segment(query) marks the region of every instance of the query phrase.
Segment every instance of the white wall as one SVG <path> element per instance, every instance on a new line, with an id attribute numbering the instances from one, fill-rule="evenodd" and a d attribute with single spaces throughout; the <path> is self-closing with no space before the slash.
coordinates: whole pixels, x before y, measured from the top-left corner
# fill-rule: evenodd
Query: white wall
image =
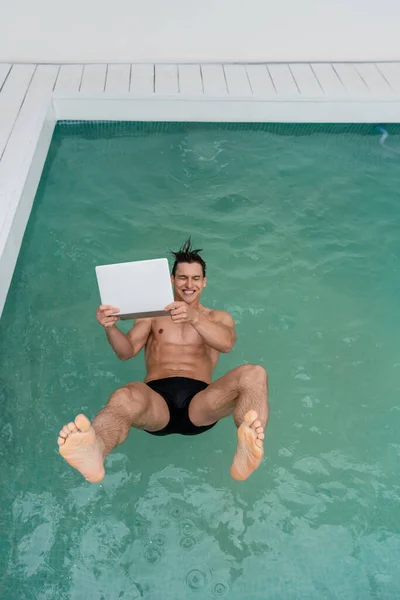
<path id="1" fill-rule="evenodd" d="M 400 60 L 400 0 L 140 0 L 16 0 L 0 0 L 0 62 L 144 62 L 321 61 Z"/>

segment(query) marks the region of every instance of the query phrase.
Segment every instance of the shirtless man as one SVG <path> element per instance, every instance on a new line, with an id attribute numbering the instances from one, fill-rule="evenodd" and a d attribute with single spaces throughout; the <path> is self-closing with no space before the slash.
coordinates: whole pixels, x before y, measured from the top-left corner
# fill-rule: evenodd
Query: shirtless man
<path id="1" fill-rule="evenodd" d="M 199 300 L 206 283 L 206 265 L 196 250 L 192 250 L 190 238 L 179 251 L 173 254 L 175 258 L 171 278 L 174 291 L 174 302 L 166 308 L 171 314 L 167 317 L 137 319 L 129 332 L 125 334 L 116 327 L 117 317 L 112 317 L 119 309 L 109 306 L 99 306 L 96 317 L 105 330 L 107 338 L 119 359 L 127 360 L 135 356 L 144 348 L 147 373 L 144 382 L 129 383 L 113 393 L 107 404 L 97 415 L 91 424 L 87 417 L 80 414 L 60 431 L 58 441 L 60 454 L 90 482 L 99 482 L 105 477 L 104 460 L 109 453 L 126 439 L 131 427 L 142 429 L 153 435 L 166 435 L 176 433 L 184 435 L 196 435 L 213 427 L 217 421 L 232 414 L 238 430 L 238 444 L 230 472 L 235 480 L 245 480 L 259 465 L 263 456 L 264 431 L 268 418 L 267 377 L 265 369 L 258 365 L 245 364 L 235 368 L 212 383 L 212 377 L 220 352 L 230 352 L 236 340 L 234 320 L 227 312 L 212 310 L 200 304 Z"/>

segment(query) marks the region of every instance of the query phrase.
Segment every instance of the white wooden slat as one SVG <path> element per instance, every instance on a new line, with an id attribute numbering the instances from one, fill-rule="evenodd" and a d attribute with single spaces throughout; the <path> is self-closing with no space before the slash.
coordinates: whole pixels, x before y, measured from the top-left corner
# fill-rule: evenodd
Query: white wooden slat
<path id="1" fill-rule="evenodd" d="M 201 65 L 201 69 L 203 81 L 204 91 L 205 94 L 210 96 L 221 95 L 225 95 L 228 93 L 226 81 L 225 76 L 223 69 L 221 65 L 208 64 L 204 65 Z"/>
<path id="2" fill-rule="evenodd" d="M 314 73 L 310 65 L 305 63 L 294 63 L 289 65 L 292 74 L 300 91 L 301 95 L 308 97 L 320 97 L 324 95 L 319 82 Z"/>
<path id="3" fill-rule="evenodd" d="M 274 87 L 268 70 L 265 64 L 254 64 L 252 65 L 246 65 L 246 69 L 249 79 L 250 84 L 254 95 L 276 95 L 276 91 Z"/>
<path id="4" fill-rule="evenodd" d="M 37 187 L 50 143 L 56 119 L 51 114 L 51 98 L 59 70 L 59 66 L 49 65 L 40 65 L 36 70 L 31 81 L 12 132 L 0 163 L 0 280 L 2 284 L 0 290 L 0 314 L 2 310 L 15 266 Z"/>
<path id="5" fill-rule="evenodd" d="M 131 71 L 131 64 L 110 64 L 108 65 L 106 82 L 105 91 L 109 93 L 125 93 L 129 92 Z"/>
<path id="6" fill-rule="evenodd" d="M 15 65 L 9 74 L 0 94 L 0 159 L 4 151 L 8 140 L 21 107 L 24 98 L 35 70 L 35 65 Z"/>
<path id="7" fill-rule="evenodd" d="M 179 94 L 178 74 L 178 70 L 177 65 L 158 64 L 160 65 L 155 65 L 155 93 L 162 95 Z"/>
<path id="8" fill-rule="evenodd" d="M 384 77 L 387 81 L 393 91 L 400 94 L 400 62 L 394 63 L 375 63 L 378 70 Z"/>
<path id="9" fill-rule="evenodd" d="M 137 94 L 141 94 L 148 95 L 154 93 L 154 65 L 150 64 L 131 64 L 131 77 L 130 92 Z"/>
<path id="10" fill-rule="evenodd" d="M 17 207 L 22 210 L 20 200 L 24 186 L 37 146 L 37 141 L 44 125 L 46 117 L 48 113 L 54 86 L 60 67 L 52 65 L 38 65 L 31 81 L 2 158 L 0 162 L 0 216 L 3 220 L 0 227 L 0 255 L 5 243 L 5 234 L 11 226 Z M 13 234 L 14 242 L 18 245 L 22 239 L 23 234 L 30 211 L 30 206 L 25 219 L 19 220 L 18 225 L 13 226 Z"/>
<path id="11" fill-rule="evenodd" d="M 274 86 L 278 94 L 298 95 L 299 91 L 292 74 L 287 64 L 269 64 L 268 67 Z"/>
<path id="12" fill-rule="evenodd" d="M 12 64 L 1 63 L 0 66 L 0 89 L 1 91 L 2 86 L 8 75 L 11 69 Z"/>
<path id="13" fill-rule="evenodd" d="M 225 77 L 229 94 L 239 96 L 252 96 L 252 91 L 247 74 L 246 69 L 244 65 L 238 65 L 224 65 Z"/>
<path id="14" fill-rule="evenodd" d="M 198 95 L 203 94 L 203 86 L 201 70 L 199 65 L 191 64 L 186 65 L 178 65 L 179 89 L 180 93 L 187 95 L 194 94 Z"/>
<path id="15" fill-rule="evenodd" d="M 323 92 L 325 96 L 331 96 L 335 97 L 342 96 L 346 95 L 346 91 L 340 79 L 330 63 L 311 63 L 310 66 L 312 69 L 322 88 Z"/>
<path id="16" fill-rule="evenodd" d="M 59 93 L 75 93 L 79 92 L 80 87 L 83 74 L 83 65 L 62 65 L 59 72 L 54 91 L 58 94 Z"/>
<path id="17" fill-rule="evenodd" d="M 80 90 L 81 93 L 95 93 L 104 92 L 105 86 L 107 66 L 106 64 L 92 64 L 90 65 L 85 65 L 84 68 L 82 80 Z"/>
<path id="18" fill-rule="evenodd" d="M 371 93 L 376 94 L 387 94 L 391 95 L 393 92 L 385 79 L 382 75 L 378 70 L 374 64 L 368 63 L 363 63 L 354 65 L 361 78 L 363 79 L 367 87 Z"/>
<path id="19" fill-rule="evenodd" d="M 368 89 L 366 85 L 352 64 L 346 63 L 332 63 L 332 66 L 336 72 L 347 92 L 347 93 L 358 97 L 361 96 L 368 96 Z"/>

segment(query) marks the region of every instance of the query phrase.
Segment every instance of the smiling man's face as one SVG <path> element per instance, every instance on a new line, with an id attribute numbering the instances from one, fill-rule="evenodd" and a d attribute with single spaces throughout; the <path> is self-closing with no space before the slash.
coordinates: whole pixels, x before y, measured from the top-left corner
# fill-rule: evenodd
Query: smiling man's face
<path id="1" fill-rule="evenodd" d="M 183 301 L 189 304 L 192 304 L 198 301 L 203 290 L 206 285 L 206 277 L 203 277 L 203 272 L 202 267 L 199 263 L 196 262 L 192 263 L 178 263 L 175 274 L 175 277 L 171 274 L 171 281 L 174 288 L 174 292 L 175 300 Z"/>

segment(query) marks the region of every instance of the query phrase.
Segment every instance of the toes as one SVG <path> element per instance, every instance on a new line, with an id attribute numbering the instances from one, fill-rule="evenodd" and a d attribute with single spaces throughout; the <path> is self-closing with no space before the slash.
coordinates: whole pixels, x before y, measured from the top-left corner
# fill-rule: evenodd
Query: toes
<path id="1" fill-rule="evenodd" d="M 244 424 L 253 429 L 257 435 L 258 438 L 262 439 L 264 438 L 263 433 L 264 429 L 256 411 L 254 410 L 249 410 L 245 415 L 243 420 Z M 262 438 L 261 437 L 262 434 Z"/>
<path id="2" fill-rule="evenodd" d="M 89 419 L 85 416 L 82 414 L 77 415 L 77 416 L 75 420 L 75 424 L 78 430 L 82 432 L 85 432 L 89 430 L 91 426 Z"/>
<path id="3" fill-rule="evenodd" d="M 257 433 L 257 439 L 262 440 L 264 440 L 265 436 L 265 435 L 262 431 L 261 433 Z"/>
<path id="4" fill-rule="evenodd" d="M 75 422 L 71 422 L 65 425 L 64 426 L 59 433 L 59 436 L 57 442 L 59 446 L 65 445 L 64 444 L 69 435 L 80 432 L 87 432 L 90 428 L 90 421 L 83 415 L 81 414 L 76 417 Z"/>
<path id="5" fill-rule="evenodd" d="M 247 412 L 244 417 L 244 422 L 247 426 L 251 426 L 258 418 L 257 412 L 255 410 L 251 410 Z"/>
<path id="6" fill-rule="evenodd" d="M 67 426 L 69 433 L 76 433 L 78 431 L 76 426 L 75 423 L 71 422 L 70 422 Z"/>
<path id="7" fill-rule="evenodd" d="M 263 446 L 262 440 L 258 438 L 257 438 L 255 442 L 256 445 L 260 448 L 264 447 Z"/>

